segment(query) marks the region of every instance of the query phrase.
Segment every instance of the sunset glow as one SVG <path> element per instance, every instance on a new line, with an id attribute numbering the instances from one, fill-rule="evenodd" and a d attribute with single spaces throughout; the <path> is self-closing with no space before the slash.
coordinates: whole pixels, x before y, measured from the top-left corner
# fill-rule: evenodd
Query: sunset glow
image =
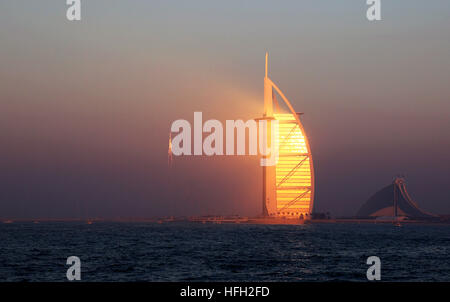
<path id="1" fill-rule="evenodd" d="M 306 143 L 306 137 L 300 128 L 293 114 L 274 114 L 274 116 L 279 122 L 279 134 L 278 140 L 280 156 L 276 168 L 276 178 L 277 214 L 280 216 L 305 216 L 311 213 L 313 204 L 312 189 L 312 171 L 309 156 L 310 152 Z"/>
<path id="2" fill-rule="evenodd" d="M 281 90 L 268 76 L 268 54 L 266 53 L 265 73 L 264 84 L 264 119 L 271 123 L 271 119 L 278 121 L 278 131 L 275 135 L 275 142 L 279 155 L 278 161 L 275 167 L 265 167 L 263 171 L 263 216 L 309 219 L 313 210 L 314 196 L 314 171 L 311 153 L 308 141 L 299 118 L 299 113 L 295 112 L 293 106 Z M 274 113 L 274 103 L 277 111 L 280 111 L 280 107 L 274 93 L 275 91 L 279 94 L 291 113 Z"/>

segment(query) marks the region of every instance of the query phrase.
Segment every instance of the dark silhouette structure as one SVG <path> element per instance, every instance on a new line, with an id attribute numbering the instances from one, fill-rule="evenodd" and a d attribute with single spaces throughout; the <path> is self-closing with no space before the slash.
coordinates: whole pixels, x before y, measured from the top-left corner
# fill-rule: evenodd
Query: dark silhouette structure
<path id="1" fill-rule="evenodd" d="M 436 217 L 436 215 L 423 211 L 425 210 L 420 209 L 416 202 L 414 202 L 406 190 L 405 179 L 401 177 L 396 177 L 393 182 L 393 183 L 383 188 L 377 192 L 365 203 L 362 206 L 357 213 L 357 217 L 377 217 L 388 216 L 397 217 L 402 216 L 410 218 L 431 218 Z"/>

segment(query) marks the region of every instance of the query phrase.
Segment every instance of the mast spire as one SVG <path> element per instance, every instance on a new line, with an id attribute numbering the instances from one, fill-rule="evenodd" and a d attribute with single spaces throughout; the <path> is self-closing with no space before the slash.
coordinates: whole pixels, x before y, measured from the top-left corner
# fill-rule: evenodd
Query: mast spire
<path id="1" fill-rule="evenodd" d="M 273 96 L 272 84 L 269 78 L 268 77 L 268 52 L 266 52 L 265 59 L 265 67 L 264 88 L 264 115 L 267 117 L 273 117 L 273 100 L 272 96 Z"/>
<path id="2" fill-rule="evenodd" d="M 269 77 L 268 76 L 268 52 L 266 52 L 265 59 L 265 78 Z"/>

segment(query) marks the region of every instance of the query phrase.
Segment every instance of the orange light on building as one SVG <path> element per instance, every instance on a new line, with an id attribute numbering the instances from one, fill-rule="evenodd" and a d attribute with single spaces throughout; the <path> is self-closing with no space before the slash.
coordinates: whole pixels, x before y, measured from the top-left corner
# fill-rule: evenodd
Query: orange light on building
<path id="1" fill-rule="evenodd" d="M 275 167 L 276 185 L 277 216 L 282 216 L 307 217 L 311 214 L 312 206 L 312 176 L 310 154 L 306 142 L 306 138 L 302 130 L 299 126 L 293 114 L 274 114 L 275 119 L 279 121 L 279 130 L 277 143 L 279 147 L 279 160 Z"/>
<path id="2" fill-rule="evenodd" d="M 299 118 L 299 114 L 295 111 L 290 103 L 278 87 L 268 78 L 267 71 L 267 53 L 266 56 L 266 74 L 264 80 L 264 113 L 263 118 L 269 123 L 273 120 L 278 120 L 278 136 L 274 141 L 278 145 L 279 159 L 276 165 L 263 167 L 263 215 L 271 217 L 302 218 L 306 219 L 310 218 L 313 209 L 314 199 L 314 172 L 311 152 L 305 132 Z M 273 91 L 274 90 L 279 94 L 289 109 L 291 113 L 273 113 L 273 102 L 278 106 Z"/>

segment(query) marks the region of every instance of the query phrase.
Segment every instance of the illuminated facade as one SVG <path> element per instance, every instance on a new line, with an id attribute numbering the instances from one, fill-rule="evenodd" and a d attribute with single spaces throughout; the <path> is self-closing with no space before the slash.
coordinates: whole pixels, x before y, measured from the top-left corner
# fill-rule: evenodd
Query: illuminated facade
<path id="1" fill-rule="evenodd" d="M 308 141 L 302 125 L 299 118 L 299 113 L 295 112 L 292 106 L 282 92 L 270 79 L 267 72 L 267 53 L 266 55 L 266 69 L 264 81 L 264 113 L 263 117 L 269 124 L 274 120 L 278 120 L 279 125 L 278 137 L 274 140 L 278 145 L 279 155 L 279 159 L 276 165 L 263 167 L 263 215 L 273 217 L 300 218 L 309 219 L 312 212 L 314 201 L 314 173 L 312 157 Z M 279 94 L 289 109 L 291 113 L 274 113 L 273 103 L 279 107 L 275 97 L 274 90 Z M 268 136 L 272 135 L 269 130 Z"/>

